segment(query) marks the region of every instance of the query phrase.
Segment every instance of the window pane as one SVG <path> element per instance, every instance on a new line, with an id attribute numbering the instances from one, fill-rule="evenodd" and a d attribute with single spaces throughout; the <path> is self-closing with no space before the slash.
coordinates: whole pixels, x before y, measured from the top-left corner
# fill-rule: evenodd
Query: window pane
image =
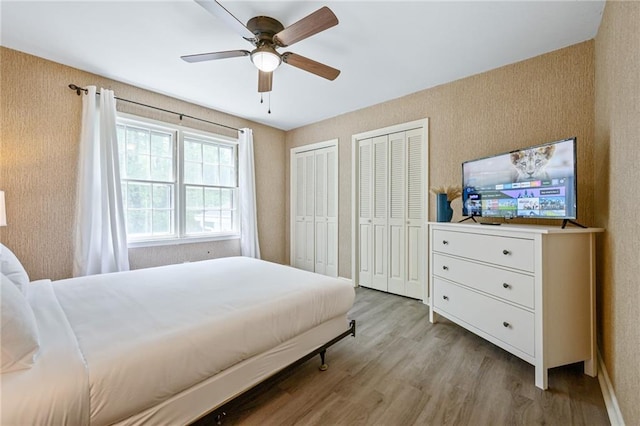
<path id="1" fill-rule="evenodd" d="M 151 154 L 155 156 L 159 156 L 163 157 L 172 158 L 173 154 L 172 145 L 172 139 L 170 134 L 155 132 L 151 133 Z"/>
<path id="2" fill-rule="evenodd" d="M 131 153 L 127 153 L 127 177 L 133 179 L 149 179 L 150 173 L 150 157 L 146 155 L 139 155 Z"/>
<path id="3" fill-rule="evenodd" d="M 219 178 L 219 165 L 214 165 L 206 164 L 202 167 L 204 167 L 204 176 L 203 183 L 209 185 L 220 185 Z"/>
<path id="4" fill-rule="evenodd" d="M 231 231 L 233 230 L 232 223 L 232 212 L 230 211 L 222 211 L 221 214 L 221 231 Z"/>
<path id="5" fill-rule="evenodd" d="M 234 172 L 232 167 L 226 166 L 220 166 L 220 185 L 223 186 L 235 186 Z"/>
<path id="6" fill-rule="evenodd" d="M 172 195 L 171 191 L 172 187 L 171 185 L 166 185 L 154 184 L 153 187 L 153 197 L 152 204 L 154 209 L 172 209 Z"/>
<path id="7" fill-rule="evenodd" d="M 212 232 L 218 232 L 221 230 L 220 225 L 220 210 L 209 210 L 205 212 L 204 227 L 205 231 Z"/>
<path id="8" fill-rule="evenodd" d="M 232 197 L 232 190 L 230 189 L 221 189 L 221 208 L 229 210 L 233 208 Z"/>
<path id="9" fill-rule="evenodd" d="M 156 180 L 171 181 L 173 173 L 172 172 L 172 158 L 151 157 L 151 179 Z"/>
<path id="10" fill-rule="evenodd" d="M 127 212 L 127 234 L 130 236 L 140 236 L 149 235 L 151 232 L 151 210 L 141 210 L 129 209 Z"/>
<path id="11" fill-rule="evenodd" d="M 127 200 L 127 206 L 129 209 L 133 209 L 150 208 L 152 204 L 151 201 L 151 185 L 142 183 L 128 183 Z"/>
<path id="12" fill-rule="evenodd" d="M 205 188 L 205 202 L 204 207 L 207 209 L 219 209 L 221 205 L 220 196 L 220 189 L 212 188 Z"/>
<path id="13" fill-rule="evenodd" d="M 204 144 L 206 145 L 203 145 L 203 150 L 204 162 L 212 164 L 218 164 L 219 160 L 218 147 L 215 145 Z"/>
<path id="14" fill-rule="evenodd" d="M 204 219 L 202 210 L 193 210 L 187 209 L 185 219 L 186 233 L 192 234 L 195 233 L 202 233 L 204 230 Z"/>
<path id="15" fill-rule="evenodd" d="M 186 161 L 202 162 L 202 144 L 185 140 L 184 145 L 184 157 Z"/>
<path id="16" fill-rule="evenodd" d="M 143 129 L 127 127 L 126 134 L 127 144 L 127 148 L 135 150 L 136 153 L 150 155 L 150 131 Z"/>
<path id="17" fill-rule="evenodd" d="M 233 158 L 233 148 L 231 147 L 222 147 L 222 146 L 218 149 L 220 149 L 220 164 L 227 165 L 231 165 L 231 167 L 234 163 Z"/>
<path id="18" fill-rule="evenodd" d="M 153 224 L 152 226 L 154 235 L 163 234 L 167 234 L 167 235 L 172 233 L 171 218 L 171 210 L 153 210 Z"/>
<path id="19" fill-rule="evenodd" d="M 203 209 L 203 188 L 186 187 L 186 209 Z"/>
<path id="20" fill-rule="evenodd" d="M 198 163 L 190 162 L 185 162 L 184 167 L 184 179 L 185 183 L 196 184 L 202 184 L 202 164 Z"/>

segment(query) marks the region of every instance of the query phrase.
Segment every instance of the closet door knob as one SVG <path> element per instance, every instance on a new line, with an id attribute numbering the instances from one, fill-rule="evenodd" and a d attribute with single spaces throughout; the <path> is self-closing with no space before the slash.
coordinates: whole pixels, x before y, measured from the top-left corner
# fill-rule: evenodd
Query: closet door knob
<path id="1" fill-rule="evenodd" d="M 445 295 L 444 294 L 443 299 L 448 301 L 449 299 L 449 297 Z"/>
<path id="2" fill-rule="evenodd" d="M 502 284 L 503 288 L 507 289 L 511 287 L 509 284 L 505 283 Z"/>
<path id="3" fill-rule="evenodd" d="M 448 265 L 447 267 L 446 265 L 442 267 L 443 270 L 448 271 L 449 270 Z"/>
<path id="4" fill-rule="evenodd" d="M 443 245 L 447 245 L 450 243 L 446 240 L 444 240 L 442 241 Z"/>
<path id="5" fill-rule="evenodd" d="M 503 322 L 503 326 L 506 328 L 509 328 L 510 326 L 511 325 L 507 322 Z"/>
<path id="6" fill-rule="evenodd" d="M 511 252 L 505 249 L 506 250 L 504 250 L 501 252 L 505 255 L 507 255 L 511 254 Z"/>

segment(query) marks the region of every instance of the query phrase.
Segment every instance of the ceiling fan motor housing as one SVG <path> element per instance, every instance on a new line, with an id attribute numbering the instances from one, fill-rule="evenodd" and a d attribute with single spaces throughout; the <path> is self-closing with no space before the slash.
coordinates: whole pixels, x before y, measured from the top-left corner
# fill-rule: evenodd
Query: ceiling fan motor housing
<path id="1" fill-rule="evenodd" d="M 273 36 L 283 30 L 284 26 L 277 20 L 273 18 L 265 16 L 258 16 L 250 19 L 247 23 L 247 27 L 256 37 L 256 46 L 264 44 L 272 45 L 275 44 L 273 40 Z"/>

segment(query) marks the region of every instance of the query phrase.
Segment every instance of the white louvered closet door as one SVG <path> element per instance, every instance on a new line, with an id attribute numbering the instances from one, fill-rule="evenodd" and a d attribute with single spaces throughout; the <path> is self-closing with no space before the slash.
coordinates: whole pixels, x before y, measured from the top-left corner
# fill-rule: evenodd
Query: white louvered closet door
<path id="1" fill-rule="evenodd" d="M 294 161 L 294 167 L 291 178 L 294 183 L 295 203 L 295 223 L 293 241 L 294 250 L 293 253 L 293 266 L 300 269 L 305 269 L 305 237 L 306 233 L 305 214 L 306 210 L 305 197 L 305 154 L 297 154 Z"/>
<path id="2" fill-rule="evenodd" d="M 372 288 L 384 291 L 388 291 L 388 237 L 387 220 L 388 198 L 388 135 L 373 138 L 372 143 L 373 164 L 372 177 L 373 212 L 372 225 Z"/>
<path id="3" fill-rule="evenodd" d="M 405 131 L 389 135 L 389 198 L 388 243 L 389 257 L 388 292 L 406 296 L 405 274 L 406 264 L 406 196 L 407 189 L 406 180 L 407 169 L 406 164 L 406 144 Z"/>
<path id="4" fill-rule="evenodd" d="M 315 168 L 315 181 L 314 185 L 315 195 L 315 210 L 314 214 L 315 236 L 315 260 L 314 271 L 322 274 L 326 274 L 327 229 L 326 210 L 327 206 L 326 199 L 326 174 L 327 176 L 326 163 L 327 156 L 325 150 L 319 150 L 314 152 Z"/>
<path id="5" fill-rule="evenodd" d="M 406 131 L 407 158 L 406 162 L 407 168 L 407 207 L 406 211 L 407 217 L 406 224 L 406 269 L 405 276 L 406 282 L 405 295 L 414 298 L 423 298 L 424 285 L 425 233 L 424 227 L 425 213 L 424 187 L 426 180 L 426 160 L 425 143 L 421 129 Z"/>
<path id="6" fill-rule="evenodd" d="M 292 193 L 295 216 L 295 225 L 292 230 L 292 262 L 295 267 L 309 271 L 337 277 L 338 273 L 338 266 L 337 243 L 338 237 L 337 202 L 338 166 L 337 145 L 329 147 L 295 153 L 292 159 Z"/>
<path id="7" fill-rule="evenodd" d="M 296 158 L 297 171 L 296 169 L 297 194 L 296 205 L 300 208 L 299 212 L 296 216 L 296 245 L 295 258 L 300 260 L 296 262 L 296 267 L 313 272 L 315 265 L 315 237 L 314 210 L 315 206 L 314 187 L 314 176 L 315 172 L 314 163 L 314 157 L 313 153 L 306 152 L 299 154 Z"/>
<path id="8" fill-rule="evenodd" d="M 305 155 L 305 177 L 304 181 L 305 189 L 305 248 L 305 269 L 314 272 L 315 262 L 315 199 L 314 195 L 315 189 L 315 164 L 313 151 Z"/>
<path id="9" fill-rule="evenodd" d="M 424 275 L 423 256 L 425 244 L 424 227 L 424 191 L 426 156 L 423 129 L 415 129 L 358 141 L 358 172 L 359 244 L 358 248 L 359 262 L 359 285 L 418 299 L 424 298 Z"/>
<path id="10" fill-rule="evenodd" d="M 372 287 L 372 281 L 372 202 L 373 198 L 372 193 L 372 139 L 365 139 L 358 141 L 358 233 L 359 240 L 358 253 L 359 276 L 358 279 L 360 285 L 367 287 Z"/>
<path id="11" fill-rule="evenodd" d="M 314 216 L 315 224 L 315 272 L 331 276 L 337 276 L 337 171 L 337 147 L 333 146 L 314 151 L 315 165 L 315 212 Z"/>
<path id="12" fill-rule="evenodd" d="M 338 156 L 337 145 L 326 149 L 326 177 L 325 181 L 326 205 L 325 213 L 326 225 L 326 265 L 325 274 L 334 277 L 338 277 Z"/>

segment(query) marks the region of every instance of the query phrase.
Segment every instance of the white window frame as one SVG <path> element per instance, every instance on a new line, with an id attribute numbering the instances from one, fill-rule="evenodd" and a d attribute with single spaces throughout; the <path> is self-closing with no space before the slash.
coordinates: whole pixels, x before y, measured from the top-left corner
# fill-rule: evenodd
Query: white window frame
<path id="1" fill-rule="evenodd" d="M 117 113 L 117 124 L 128 124 L 168 132 L 174 135 L 173 153 L 174 159 L 173 168 L 175 183 L 174 198 L 173 202 L 175 235 L 132 239 L 128 234 L 128 247 L 132 248 L 139 247 L 186 244 L 190 243 L 240 239 L 240 212 L 238 204 L 239 200 L 238 163 L 238 139 L 160 121 L 125 113 Z M 193 235 L 186 235 L 186 208 L 185 204 L 186 196 L 186 186 L 192 184 L 184 184 L 184 143 L 186 137 L 222 145 L 227 145 L 233 147 L 236 180 L 235 209 L 232 222 L 236 225 L 236 232 L 224 232 Z M 213 185 L 202 185 L 210 188 Z"/>

